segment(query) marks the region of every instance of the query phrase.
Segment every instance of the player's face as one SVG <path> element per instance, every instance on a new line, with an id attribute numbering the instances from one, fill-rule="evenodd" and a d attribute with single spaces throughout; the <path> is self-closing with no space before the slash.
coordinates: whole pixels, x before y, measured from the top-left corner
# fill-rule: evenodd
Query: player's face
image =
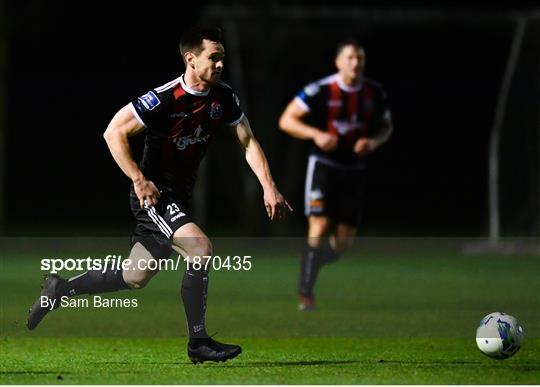
<path id="1" fill-rule="evenodd" d="M 199 55 L 195 57 L 195 72 L 200 79 L 204 82 L 211 85 L 216 83 L 219 81 L 224 64 L 224 48 L 222 44 L 203 39 L 203 50 Z"/>
<path id="2" fill-rule="evenodd" d="M 353 82 L 357 80 L 360 76 L 365 66 L 365 54 L 364 50 L 353 45 L 348 45 L 343 48 L 340 52 L 336 58 L 336 66 L 339 72 L 346 82 Z"/>

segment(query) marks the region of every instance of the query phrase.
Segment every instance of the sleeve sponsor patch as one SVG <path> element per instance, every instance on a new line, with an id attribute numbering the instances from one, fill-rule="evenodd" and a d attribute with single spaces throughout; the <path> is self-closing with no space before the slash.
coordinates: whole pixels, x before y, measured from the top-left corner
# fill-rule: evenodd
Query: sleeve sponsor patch
<path id="1" fill-rule="evenodd" d="M 314 83 L 307 85 L 304 89 L 305 94 L 310 97 L 311 97 L 318 93 L 320 88 L 318 87 L 320 86 L 315 83 Z"/>
<path id="2" fill-rule="evenodd" d="M 138 98 L 138 99 L 147 110 L 152 110 L 158 106 L 161 103 L 159 99 L 156 94 L 152 91 L 151 91 L 146 94 Z"/>

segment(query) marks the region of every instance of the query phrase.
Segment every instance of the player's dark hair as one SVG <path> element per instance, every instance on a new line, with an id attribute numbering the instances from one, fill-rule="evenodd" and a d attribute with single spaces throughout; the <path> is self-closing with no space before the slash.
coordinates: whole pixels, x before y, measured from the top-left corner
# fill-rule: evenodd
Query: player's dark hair
<path id="1" fill-rule="evenodd" d="M 337 45 L 336 54 L 337 57 L 345 47 L 350 46 L 356 47 L 359 51 L 360 50 L 364 48 L 354 39 L 348 39 L 340 41 Z"/>
<path id="2" fill-rule="evenodd" d="M 185 62 L 184 54 L 189 51 L 194 53 L 195 55 L 199 55 L 203 48 L 203 39 L 218 43 L 222 43 L 222 29 L 215 27 L 195 27 L 185 32 L 181 37 L 179 47 L 182 58 Z"/>

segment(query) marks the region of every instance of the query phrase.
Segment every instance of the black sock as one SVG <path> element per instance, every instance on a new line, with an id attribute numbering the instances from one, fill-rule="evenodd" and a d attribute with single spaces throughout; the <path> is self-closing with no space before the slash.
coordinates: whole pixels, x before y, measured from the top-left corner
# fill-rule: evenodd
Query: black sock
<path id="1" fill-rule="evenodd" d="M 333 249 L 331 245 L 327 242 L 320 247 L 319 261 L 321 266 L 324 265 L 334 262 L 338 260 L 340 256 L 340 253 Z"/>
<path id="2" fill-rule="evenodd" d="M 321 266 L 319 260 L 320 249 L 307 245 L 306 246 L 302 254 L 301 262 L 300 275 L 299 291 L 300 295 L 308 297 L 313 297 L 313 289 Z"/>
<path id="3" fill-rule="evenodd" d="M 69 279 L 66 285 L 66 295 L 71 296 L 86 294 L 94 294 L 115 291 L 125 289 L 131 289 L 125 282 L 122 276 L 122 270 L 115 270 L 107 269 L 104 273 L 100 270 L 91 270 L 81 275 Z"/>
<path id="4" fill-rule="evenodd" d="M 205 328 L 205 318 L 208 283 L 208 271 L 202 270 L 196 270 L 190 267 L 185 273 L 182 281 L 181 292 L 181 296 L 183 301 L 188 327 L 188 332 L 191 346 L 197 346 L 202 343 L 200 339 L 208 339 L 208 335 Z"/>

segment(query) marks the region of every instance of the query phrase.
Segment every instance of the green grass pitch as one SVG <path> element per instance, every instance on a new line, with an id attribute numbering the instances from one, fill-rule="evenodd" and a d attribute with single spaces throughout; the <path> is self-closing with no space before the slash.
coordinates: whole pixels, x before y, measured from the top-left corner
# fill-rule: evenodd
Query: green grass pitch
<path id="1" fill-rule="evenodd" d="M 323 269 L 317 288 L 317 311 L 302 314 L 296 310 L 297 252 L 286 248 L 270 249 L 262 245 L 235 252 L 253 255 L 253 270 L 237 272 L 223 270 L 211 272 L 207 322 L 208 331 L 218 339 L 241 344 L 244 352 L 236 359 L 221 364 L 207 363 L 195 366 L 187 359 L 184 316 L 179 296 L 180 273 L 163 271 L 143 290 L 117 292 L 106 297 L 138 298 L 138 308 L 85 308 L 63 309 L 52 312 L 34 332 L 27 331 L 24 325 L 27 309 L 40 290 L 39 253 L 3 251 L 0 270 L 1 289 L 0 382 L 4 384 L 540 384 L 540 257 L 531 255 L 509 256 L 468 256 L 447 248 L 404 251 L 398 249 L 354 249 L 338 262 Z M 513 358 L 502 361 L 488 359 L 476 349 L 474 338 L 477 323 L 486 313 L 505 310 L 519 318 L 525 329 L 524 346 Z M 215 243 L 216 253 L 225 250 Z M 87 257 L 88 251 L 82 252 L 77 257 Z"/>

